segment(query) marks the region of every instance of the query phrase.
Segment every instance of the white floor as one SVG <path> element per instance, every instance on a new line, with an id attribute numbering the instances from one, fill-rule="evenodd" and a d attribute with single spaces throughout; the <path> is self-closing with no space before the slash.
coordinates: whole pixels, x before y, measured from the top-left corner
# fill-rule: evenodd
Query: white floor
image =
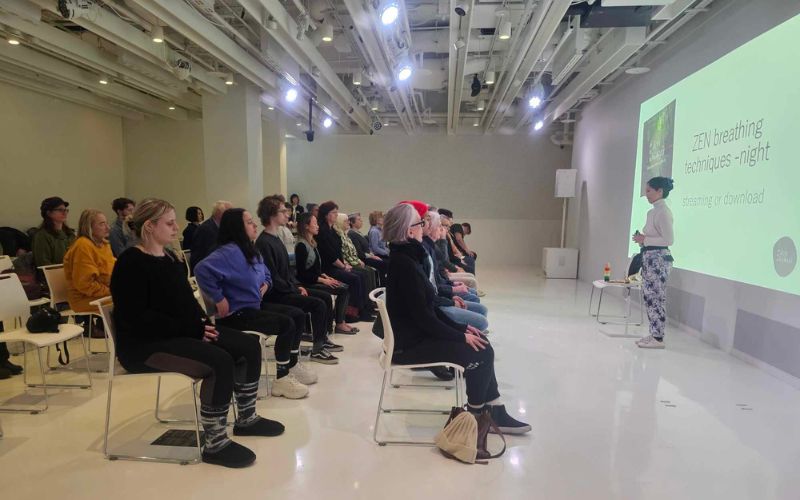
<path id="1" fill-rule="evenodd" d="M 347 347 L 338 366 L 314 365 L 321 377 L 308 399 L 294 402 L 275 397 L 258 403 L 260 414 L 286 423 L 287 433 L 277 438 L 240 438 L 259 455 L 255 466 L 242 470 L 228 470 L 203 464 L 183 466 L 105 460 L 101 452 L 106 394 L 105 375 L 96 374 L 93 390 L 64 390 L 51 398 L 51 407 L 44 415 L 0 414 L 6 437 L 0 441 L 0 493 L 15 500 L 50 497 L 91 499 L 192 498 L 407 498 L 676 499 L 800 499 L 800 391 L 684 333 L 670 329 L 666 351 L 639 351 L 630 339 L 609 338 L 587 314 L 589 285 L 566 281 L 546 281 L 533 271 L 494 270 L 481 273 L 498 359 L 496 365 L 504 400 L 512 413 L 531 423 L 534 431 L 525 437 L 508 437 L 508 453 L 488 465 L 466 465 L 445 459 L 432 447 L 375 446 L 371 435 L 382 374 L 376 360 L 380 341 L 369 332 L 336 339 Z M 137 435 L 152 439 L 167 427 L 153 423 L 154 381 L 131 380 L 115 388 L 115 440 L 124 442 Z M 380 431 L 431 437 L 443 423 L 443 417 L 407 420 L 390 415 Z M 448 407 L 451 391 L 427 389 L 403 398 Z M 187 414 L 188 393 L 171 380 L 166 398 L 177 413 Z M 21 376 L 0 383 L 0 400 L 22 393 Z"/>

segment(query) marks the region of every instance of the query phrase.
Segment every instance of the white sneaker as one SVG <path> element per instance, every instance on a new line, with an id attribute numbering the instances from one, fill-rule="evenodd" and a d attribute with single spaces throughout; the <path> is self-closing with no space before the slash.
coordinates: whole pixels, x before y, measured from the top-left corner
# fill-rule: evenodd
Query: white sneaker
<path id="1" fill-rule="evenodd" d="M 276 380 L 272 386 L 272 396 L 282 396 L 288 399 L 301 399 L 308 395 L 308 387 L 300 382 L 290 373 L 290 374 Z"/>
<path id="2" fill-rule="evenodd" d="M 662 341 L 657 340 L 651 335 L 648 336 L 637 341 L 636 343 L 638 347 L 648 349 L 664 349 L 666 344 Z"/>
<path id="3" fill-rule="evenodd" d="M 294 376 L 296 380 L 302 384 L 307 385 L 311 385 L 316 383 L 318 379 L 317 373 L 310 367 L 308 363 L 298 362 L 294 367 L 290 369 L 290 375 Z"/>

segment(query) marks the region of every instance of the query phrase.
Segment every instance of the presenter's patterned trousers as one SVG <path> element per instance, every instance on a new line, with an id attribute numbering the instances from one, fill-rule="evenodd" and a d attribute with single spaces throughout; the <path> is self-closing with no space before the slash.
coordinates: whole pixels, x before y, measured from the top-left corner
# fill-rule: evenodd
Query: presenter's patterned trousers
<path id="1" fill-rule="evenodd" d="M 666 294 L 667 282 L 672 266 L 671 256 L 668 249 L 652 250 L 644 252 L 642 262 L 642 271 L 644 298 L 645 305 L 649 322 L 649 329 L 650 335 L 659 340 L 663 339 L 666 323 Z"/>

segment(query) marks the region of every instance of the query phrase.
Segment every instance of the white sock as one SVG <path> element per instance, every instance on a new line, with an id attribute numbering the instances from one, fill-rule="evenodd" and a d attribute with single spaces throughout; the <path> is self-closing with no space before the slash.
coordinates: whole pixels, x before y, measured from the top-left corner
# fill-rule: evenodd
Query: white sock
<path id="1" fill-rule="evenodd" d="M 498 406 L 502 404 L 501 397 L 500 399 L 499 397 L 494 400 L 487 402 L 486 404 L 490 406 Z"/>

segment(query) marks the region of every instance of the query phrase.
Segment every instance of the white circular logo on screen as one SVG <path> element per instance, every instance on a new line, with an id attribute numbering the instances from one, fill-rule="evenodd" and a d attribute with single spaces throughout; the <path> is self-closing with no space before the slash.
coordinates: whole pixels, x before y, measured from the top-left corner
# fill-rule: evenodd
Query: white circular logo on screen
<path id="1" fill-rule="evenodd" d="M 778 275 L 782 277 L 785 277 L 792 273 L 796 266 L 797 260 L 797 249 L 793 240 L 789 236 L 779 239 L 775 244 L 773 250 L 773 257 L 775 270 Z"/>

